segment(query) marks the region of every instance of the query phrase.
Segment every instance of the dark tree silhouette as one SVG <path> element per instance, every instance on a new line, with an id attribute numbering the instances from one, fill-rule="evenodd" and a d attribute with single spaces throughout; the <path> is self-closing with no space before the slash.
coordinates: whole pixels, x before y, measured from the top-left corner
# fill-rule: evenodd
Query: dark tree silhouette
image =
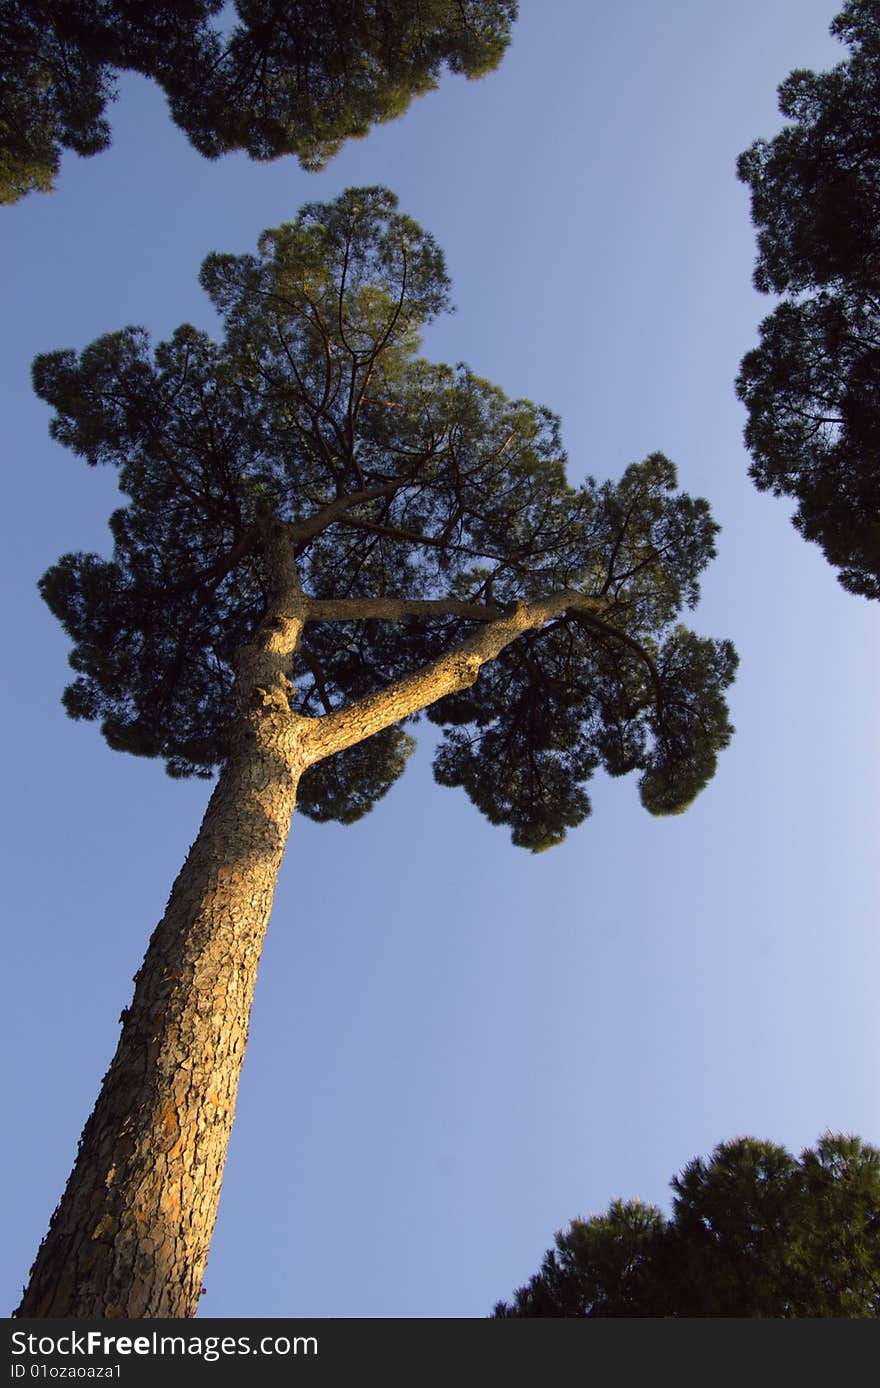
<path id="1" fill-rule="evenodd" d="M 751 475 L 759 488 L 798 499 L 794 523 L 807 540 L 818 542 L 849 592 L 880 598 L 880 3 L 876 0 L 849 0 L 832 24 L 832 32 L 849 45 L 850 58 L 829 72 L 794 71 L 779 89 L 780 110 L 792 122 L 771 141 L 759 140 L 739 158 L 738 173 L 751 189 L 753 219 L 758 230 L 757 289 L 790 296 L 760 326 L 760 345 L 744 357 L 736 387 L 749 412 L 745 438 L 753 459 Z"/>
<path id="2" fill-rule="evenodd" d="M 85 348 L 37 358 L 36 391 L 56 409 L 52 434 L 91 462 L 116 465 L 128 504 L 111 516 L 114 558 L 69 554 L 42 579 L 42 593 L 71 636 L 77 678 L 64 695 L 71 716 L 98 720 L 111 747 L 164 759 L 173 775 L 220 773 L 204 822 L 148 949 L 117 1051 L 21 1309 L 27 1315 L 191 1315 L 197 1301 L 219 1190 L 259 951 L 294 804 L 313 819 L 352 821 L 368 810 L 400 774 L 413 744 L 403 725 L 422 711 L 445 731 L 435 764 L 438 781 L 463 788 L 492 822 L 510 826 L 514 842 L 539 852 L 590 813 L 586 784 L 599 765 L 615 776 L 639 770 L 641 798 L 652 814 L 680 813 L 710 778 L 731 731 L 723 695 L 737 661 L 729 642 L 700 638 L 677 621 L 682 607 L 694 604 L 716 532 L 707 503 L 676 491 L 674 467 L 659 453 L 627 468 L 619 483 L 568 485 L 556 418 L 527 401 L 511 399 L 463 366 L 453 369 L 418 358 L 419 328 L 448 303 L 442 253 L 384 189 L 361 189 L 304 209 L 296 222 L 265 233 L 257 256 L 210 255 L 201 279 L 226 326 L 222 343 L 185 325 L 151 354 L 143 331 L 128 327 Z"/>
<path id="3" fill-rule="evenodd" d="M 115 93 L 116 72 L 130 69 L 156 80 L 167 94 L 172 117 L 200 152 L 212 158 L 239 148 L 261 161 L 294 153 L 306 169 L 319 169 L 349 138 L 365 135 L 373 124 L 401 116 L 413 98 L 434 88 L 443 67 L 475 79 L 499 65 L 518 9 L 515 0 L 284 0 L 236 0 L 236 23 L 227 35 L 211 22 L 224 7 L 220 0 L 0 0 L 0 202 L 13 203 L 29 191 L 52 188 L 63 148 L 88 156 L 108 146 L 111 133 L 105 112 Z"/>
<path id="4" fill-rule="evenodd" d="M 605 1215 L 574 1221 L 545 1256 L 540 1272 L 515 1294 L 512 1304 L 498 1303 L 494 1315 L 499 1318 L 534 1317 L 825 1317 L 870 1318 L 880 1316 L 880 1151 L 855 1137 L 826 1135 L 797 1160 L 782 1147 L 746 1138 L 719 1145 L 708 1160 L 695 1159 L 671 1182 L 675 1197 L 670 1220 L 654 1206 L 615 1200 Z"/>

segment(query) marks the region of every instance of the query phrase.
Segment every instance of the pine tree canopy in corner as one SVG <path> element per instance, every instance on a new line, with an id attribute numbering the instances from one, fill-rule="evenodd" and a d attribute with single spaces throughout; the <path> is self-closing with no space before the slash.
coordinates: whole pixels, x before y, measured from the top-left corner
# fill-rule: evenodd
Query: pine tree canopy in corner
<path id="1" fill-rule="evenodd" d="M 373 124 L 401 116 L 413 97 L 434 89 L 443 67 L 476 79 L 498 66 L 505 51 L 517 10 L 516 0 L 284 0 L 235 0 L 235 23 L 228 34 L 211 23 L 225 5 L 219 0 L 0 0 L 0 203 L 16 201 L 30 191 L 52 188 L 63 148 L 88 156 L 108 146 L 111 132 L 104 111 L 115 93 L 116 72 L 130 69 L 156 80 L 167 95 L 172 117 L 199 151 L 211 158 L 239 148 L 261 161 L 295 153 L 305 169 L 320 169 L 348 138 L 364 136 Z"/>
<path id="2" fill-rule="evenodd" d="M 589 814 L 588 781 L 599 766 L 615 776 L 637 771 L 642 802 L 654 814 L 681 813 L 708 781 L 731 732 L 724 696 L 737 662 L 731 643 L 698 636 L 679 621 L 693 603 L 718 530 L 705 502 L 678 491 L 673 465 L 659 453 L 627 468 L 617 483 L 568 485 L 557 418 L 526 400 L 512 400 L 464 366 L 436 365 L 419 357 L 419 329 L 447 305 L 449 287 L 440 250 L 384 189 L 367 187 L 303 209 L 297 221 L 265 233 L 256 255 L 210 255 L 201 280 L 226 327 L 221 343 L 186 325 L 151 352 L 145 333 L 133 327 L 35 361 L 35 389 L 55 409 L 52 434 L 90 462 L 116 465 L 127 504 L 112 515 L 113 558 L 68 554 L 42 580 L 42 593 L 72 638 L 76 679 L 64 696 L 71 716 L 98 720 L 111 747 L 163 759 L 174 776 L 220 774 L 203 825 L 146 956 L 113 1066 L 22 1311 L 33 1314 L 189 1315 L 196 1303 L 220 1180 L 257 958 L 294 804 L 314 819 L 352 822 L 372 807 L 401 773 L 413 744 L 404 727 L 422 711 L 444 732 L 434 764 L 438 782 L 462 787 L 492 823 L 508 825 L 515 843 L 537 852 L 557 843 Z M 169 1163 L 185 1162 L 191 1135 L 216 1131 L 215 1159 L 173 1178 L 187 1198 L 167 1208 Z M 87 1273 L 60 1297 L 51 1278 L 80 1256 Z M 175 1091 L 170 1138 L 158 1126 L 168 1085 Z M 121 1136 L 135 1128 L 144 1134 L 134 1150 Z M 109 1269 L 94 1272 L 105 1244 Z"/>
<path id="3" fill-rule="evenodd" d="M 515 1293 L 512 1303 L 497 1303 L 495 1318 L 577 1317 L 596 1318 L 646 1317 L 875 1318 L 880 1315 L 880 1151 L 856 1137 L 827 1134 L 797 1160 L 781 1146 L 744 1137 L 718 1146 L 707 1161 L 697 1157 L 672 1182 L 674 1206 L 669 1220 L 653 1205 L 615 1199 L 605 1215 L 574 1220 L 546 1255 L 539 1273 Z"/>
<path id="4" fill-rule="evenodd" d="M 751 190 L 753 220 L 758 230 L 758 258 L 754 279 L 759 291 L 789 295 L 760 326 L 760 345 L 744 357 L 736 387 L 749 412 L 745 438 L 753 459 L 751 474 L 758 488 L 798 500 L 794 522 L 804 537 L 819 544 L 846 590 L 872 598 L 880 598 L 880 0 L 849 0 L 832 24 L 832 32 L 849 46 L 851 56 L 829 72 L 793 71 L 779 89 L 780 110 L 790 122 L 772 141 L 759 140 L 740 156 L 737 172 Z"/>

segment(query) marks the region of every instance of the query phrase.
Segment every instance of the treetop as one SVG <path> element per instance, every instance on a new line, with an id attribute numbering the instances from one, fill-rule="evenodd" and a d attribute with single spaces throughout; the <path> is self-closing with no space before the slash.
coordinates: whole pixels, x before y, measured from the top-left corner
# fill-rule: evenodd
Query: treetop
<path id="1" fill-rule="evenodd" d="M 731 732 L 723 695 L 737 663 L 730 642 L 702 639 L 679 624 L 682 609 L 694 605 L 718 529 L 705 502 L 678 491 L 675 467 L 659 452 L 629 466 L 617 483 L 569 485 L 557 417 L 527 400 L 513 400 L 464 365 L 446 367 L 419 356 L 419 330 L 450 302 L 441 250 L 384 189 L 350 189 L 331 204 L 308 204 L 293 223 L 265 232 L 256 255 L 210 255 L 201 280 L 224 321 L 222 341 L 185 324 L 153 350 L 142 328 L 111 333 L 82 350 L 41 355 L 34 364 L 34 388 L 55 410 L 52 435 L 90 462 L 115 465 L 126 504 L 112 515 L 113 558 L 69 554 L 43 578 L 42 593 L 73 639 L 76 680 L 64 697 L 71 716 L 98 719 L 111 746 L 164 758 L 174 774 L 206 774 L 225 758 L 237 651 L 251 639 L 267 609 L 273 582 L 267 563 L 267 524 L 282 525 L 304 589 L 307 626 L 294 658 L 291 708 L 301 717 L 325 718 L 404 679 L 524 604 L 531 614 L 470 686 L 432 703 L 428 716 L 445 729 L 435 768 L 442 783 L 463 786 L 491 820 L 511 825 L 516 843 L 548 847 L 590 811 L 584 786 L 598 765 L 617 775 L 638 769 L 643 802 L 654 813 L 679 813 L 706 783 Z M 399 775 L 412 742 L 396 727 L 311 769 L 303 781 L 300 807 L 317 818 L 355 818 Z"/>
<path id="2" fill-rule="evenodd" d="M 516 0 L 285 0 L 235 0 L 233 25 L 225 31 L 214 21 L 224 8 L 223 0 L 73 0 L 47 5 L 44 0 L 0 0 L 0 202 L 13 203 L 30 191 L 52 188 L 63 148 L 91 156 L 111 143 L 106 108 L 116 95 L 117 72 L 131 69 L 157 81 L 167 96 L 172 117 L 199 151 L 212 159 L 239 148 L 260 161 L 294 153 L 304 169 L 321 169 L 349 138 L 364 137 L 372 125 L 402 116 L 413 97 L 435 89 L 443 68 L 477 79 L 496 67 L 505 53 L 517 12 Z"/>
<path id="3" fill-rule="evenodd" d="M 797 1159 L 781 1145 L 746 1137 L 719 1144 L 707 1159 L 695 1158 L 672 1180 L 673 1206 L 668 1218 L 654 1205 L 614 1199 L 605 1214 L 572 1221 L 545 1256 L 540 1271 L 506 1303 L 496 1305 L 495 1317 L 743 1317 L 780 1318 L 817 1317 L 876 1318 L 880 1310 L 880 1150 L 852 1135 L 826 1133 Z"/>
<path id="4" fill-rule="evenodd" d="M 880 597 L 880 222 L 880 9 L 877 0 L 850 0 L 830 27 L 852 50 L 846 60 L 828 72 L 793 71 L 779 89 L 781 111 L 789 122 L 773 140 L 758 140 L 739 157 L 738 174 L 749 186 L 759 249 L 753 281 L 759 290 L 789 295 L 760 326 L 760 345 L 745 355 L 735 388 L 750 413 L 744 436 L 753 460 L 750 473 L 758 488 L 798 499 L 794 523 L 806 539 L 819 543 L 846 590 L 871 598 Z"/>
<path id="5" fill-rule="evenodd" d="M 831 26 L 831 32 L 851 47 L 849 57 L 829 71 L 794 70 L 779 87 L 779 108 L 789 123 L 772 140 L 758 139 L 738 158 L 738 177 L 750 187 L 752 218 L 758 232 L 758 254 L 753 282 L 761 292 L 798 293 L 808 289 L 836 288 L 859 281 L 875 289 L 880 265 L 877 193 L 880 180 L 880 6 L 876 0 L 849 0 Z"/>

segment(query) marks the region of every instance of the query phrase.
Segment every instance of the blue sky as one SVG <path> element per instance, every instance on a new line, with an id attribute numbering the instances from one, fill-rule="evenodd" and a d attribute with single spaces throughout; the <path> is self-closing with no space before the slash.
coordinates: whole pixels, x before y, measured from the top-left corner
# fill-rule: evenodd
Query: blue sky
<path id="1" fill-rule="evenodd" d="M 500 71 L 478 84 L 450 78 L 402 119 L 347 148 L 321 175 L 304 175 L 293 162 L 203 161 L 169 122 L 159 90 L 135 76 L 121 82 L 112 150 L 89 161 L 66 157 L 57 191 L 0 211 L 5 285 L 0 388 L 6 463 L 2 589 L 5 603 L 3 835 L 8 919 L 2 1017 L 8 1077 L 2 1303 L 11 1310 L 72 1164 L 77 1139 L 117 1040 L 119 1011 L 208 799 L 204 782 L 171 782 L 158 765 L 108 751 L 94 725 L 69 723 L 60 707 L 68 643 L 36 593 L 36 579 L 63 551 L 106 548 L 116 485 L 48 439 L 49 411 L 29 389 L 32 356 L 138 322 L 160 339 L 183 321 L 216 326 L 196 274 L 207 252 L 253 250 L 260 231 L 353 184 L 386 183 L 445 249 L 457 311 L 428 331 L 426 353 L 473 369 L 561 414 L 572 478 L 613 476 L 657 448 L 676 461 L 684 488 L 709 498 L 723 529 L 693 626 L 734 640 L 743 662 L 731 702 L 737 732 L 713 782 L 685 817 L 654 821 L 640 808 L 633 779 L 595 782 L 592 817 L 557 850 L 532 858 L 430 775 L 430 731 L 404 778 L 368 819 L 350 829 L 295 820 L 267 935 L 202 1316 L 482 1316 L 535 1270 L 556 1229 L 622 1195 L 666 1204 L 670 1175 L 721 1140 L 748 1133 L 801 1149 L 828 1128 L 880 1142 L 878 1059 L 878 607 L 843 592 L 821 555 L 793 532 L 789 504 L 757 494 L 748 479 L 733 377 L 772 302 L 750 289 L 755 242 L 734 158 L 751 140 L 779 129 L 774 89 L 794 66 L 828 67 L 843 55 L 826 30 L 837 6 L 824 0 L 743 0 L 739 6 L 653 0 L 524 0 L 512 47 Z"/>

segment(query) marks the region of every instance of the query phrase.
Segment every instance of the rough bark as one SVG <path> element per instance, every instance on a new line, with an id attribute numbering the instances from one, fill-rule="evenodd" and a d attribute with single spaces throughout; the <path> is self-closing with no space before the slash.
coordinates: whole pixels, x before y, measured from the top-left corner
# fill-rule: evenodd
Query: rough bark
<path id="1" fill-rule="evenodd" d="M 276 598 L 253 645 L 240 652 L 237 667 L 238 714 L 233 751 L 218 780 L 198 836 L 173 887 L 165 915 L 153 935 L 123 1025 L 119 1045 L 81 1139 L 76 1164 L 33 1267 L 30 1283 L 16 1315 L 35 1317 L 193 1317 L 196 1311 L 219 1195 L 260 952 L 303 764 L 300 720 L 289 713 L 287 669 L 302 625 L 300 597 L 286 537 L 276 548 Z"/>

